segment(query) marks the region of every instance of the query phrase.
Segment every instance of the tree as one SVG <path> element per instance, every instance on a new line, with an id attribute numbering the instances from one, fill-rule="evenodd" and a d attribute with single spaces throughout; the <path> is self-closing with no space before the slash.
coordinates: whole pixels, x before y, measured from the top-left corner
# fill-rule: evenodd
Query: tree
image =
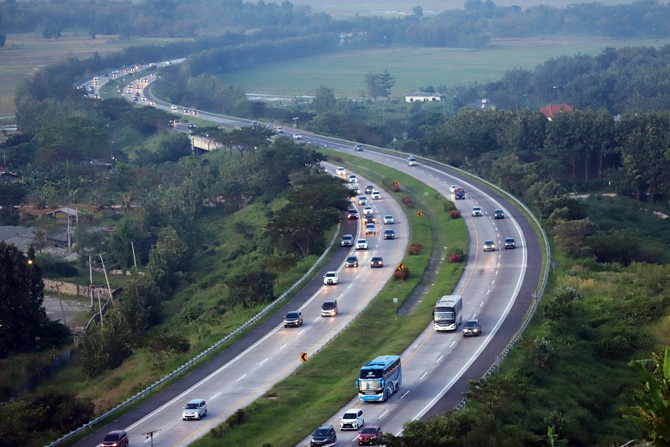
<path id="1" fill-rule="evenodd" d="M 385 70 L 381 73 L 367 73 L 365 81 L 367 90 L 369 95 L 373 97 L 375 100 L 379 97 L 388 98 L 392 87 L 395 83 L 394 79 L 388 71 L 389 70 Z"/>
<path id="2" fill-rule="evenodd" d="M 378 97 L 383 96 L 383 92 L 381 88 L 379 78 L 379 74 L 373 73 L 367 73 L 365 80 L 366 88 L 369 96 L 370 96 L 376 100 Z"/>
<path id="3" fill-rule="evenodd" d="M 60 344 L 68 333 L 67 328 L 60 323 L 50 322 L 47 318 L 43 303 L 44 296 L 43 291 L 44 287 L 39 266 L 35 262 L 35 255 L 32 249 L 25 255 L 14 246 L 0 241 L 0 358 L 6 358 L 9 354 L 34 351 L 47 347 Z"/>
<path id="4" fill-rule="evenodd" d="M 0 48 L 5 46 L 6 40 L 6 34 L 0 34 Z"/>
<path id="5" fill-rule="evenodd" d="M 312 101 L 312 107 L 317 114 L 321 114 L 335 111 L 337 104 L 337 100 L 332 89 L 322 86 L 317 89 L 314 99 Z"/>
<path id="6" fill-rule="evenodd" d="M 640 386 L 635 392 L 634 398 L 637 406 L 628 409 L 626 416 L 634 420 L 647 431 L 649 440 L 654 447 L 670 447 L 670 348 L 666 348 L 663 354 L 653 354 L 652 359 L 631 361 L 630 366 L 634 368 L 638 374 L 640 381 Z"/>
<path id="7" fill-rule="evenodd" d="M 24 187 L 16 183 L 0 182 L 0 225 L 16 225 L 19 219 L 18 206 L 22 204 L 26 197 L 27 193 Z"/>

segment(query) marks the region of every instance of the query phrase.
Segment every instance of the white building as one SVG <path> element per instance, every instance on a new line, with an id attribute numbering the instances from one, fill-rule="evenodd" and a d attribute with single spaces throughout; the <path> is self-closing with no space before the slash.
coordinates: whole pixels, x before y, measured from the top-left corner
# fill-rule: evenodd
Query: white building
<path id="1" fill-rule="evenodd" d="M 422 102 L 442 102 L 445 100 L 445 96 L 438 93 L 417 92 L 415 93 L 410 93 L 405 96 L 405 100 L 407 103 Z"/>

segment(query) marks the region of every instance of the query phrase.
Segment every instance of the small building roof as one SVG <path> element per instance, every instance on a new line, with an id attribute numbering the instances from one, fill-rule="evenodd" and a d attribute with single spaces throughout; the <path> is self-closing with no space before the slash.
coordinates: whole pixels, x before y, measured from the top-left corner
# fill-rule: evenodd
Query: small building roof
<path id="1" fill-rule="evenodd" d="M 66 214 L 71 217 L 77 217 L 78 213 L 78 210 L 68 207 L 64 207 L 52 211 L 45 214 L 47 215 L 54 216 L 57 214 L 62 213 Z"/>
<path id="2" fill-rule="evenodd" d="M 550 104 L 540 109 L 540 112 L 544 115 L 550 120 L 555 116 L 560 113 L 565 112 L 570 112 L 574 110 L 570 105 L 563 103 L 559 104 Z"/>

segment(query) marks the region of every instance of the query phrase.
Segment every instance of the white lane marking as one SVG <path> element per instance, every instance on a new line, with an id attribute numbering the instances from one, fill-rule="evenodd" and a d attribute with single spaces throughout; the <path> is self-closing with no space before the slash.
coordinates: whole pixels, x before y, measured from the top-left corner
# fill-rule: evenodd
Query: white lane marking
<path id="1" fill-rule="evenodd" d="M 267 358 L 266 358 L 259 363 L 259 366 L 263 365 L 266 361 L 270 359 L 269 357 Z"/>
<path id="2" fill-rule="evenodd" d="M 286 344 L 282 345 L 279 349 L 280 351 L 284 349 L 287 345 L 288 344 Z"/>
<path id="3" fill-rule="evenodd" d="M 217 397 L 223 393 L 221 392 L 219 392 L 215 394 L 209 398 L 210 401 L 215 399 Z"/>
<path id="4" fill-rule="evenodd" d="M 480 306 L 481 308 L 484 304 L 483 300 L 480 304 Z"/>
<path id="5" fill-rule="evenodd" d="M 238 382 L 243 379 L 247 376 L 247 373 L 244 374 L 237 379 L 236 378 L 236 382 Z"/>
<path id="6" fill-rule="evenodd" d="M 385 410 L 379 417 L 379 419 L 382 419 L 389 411 L 390 410 Z"/>
<path id="7" fill-rule="evenodd" d="M 439 363 L 443 358 L 445 356 L 441 355 L 440 355 L 436 361 L 435 363 Z"/>
<path id="8" fill-rule="evenodd" d="M 428 373 L 428 371 L 425 371 L 419 378 L 419 380 L 423 380 L 426 376 Z"/>
<path id="9" fill-rule="evenodd" d="M 455 339 L 451 344 L 450 347 L 453 347 L 456 343 Z"/>
<path id="10" fill-rule="evenodd" d="M 411 392 L 409 390 L 407 391 L 403 394 L 400 397 L 401 400 Z"/>

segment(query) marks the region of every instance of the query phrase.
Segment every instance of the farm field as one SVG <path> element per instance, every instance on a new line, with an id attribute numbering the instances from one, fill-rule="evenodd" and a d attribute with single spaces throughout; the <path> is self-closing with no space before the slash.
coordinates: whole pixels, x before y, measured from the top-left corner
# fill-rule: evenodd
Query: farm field
<path id="1" fill-rule="evenodd" d="M 221 75 L 225 83 L 240 87 L 251 95 L 288 96 L 312 96 L 321 85 L 333 89 L 337 97 L 361 98 L 366 92 L 365 77 L 367 73 L 388 70 L 396 82 L 391 92 L 392 96 L 399 97 L 429 85 L 450 87 L 472 83 L 498 80 L 509 70 L 515 68 L 531 69 L 549 59 L 564 55 L 586 54 L 595 55 L 607 47 L 619 48 L 629 46 L 661 46 L 670 42 L 670 40 L 615 40 L 599 38 L 567 37 L 559 39 L 518 39 L 498 40 L 488 49 L 438 48 L 394 48 L 336 53 L 264 65 L 257 68 Z"/>
<path id="2" fill-rule="evenodd" d="M 39 32 L 20 34 L 8 34 L 5 46 L 0 49 L 0 58 L 2 62 L 0 66 L 0 125 L 8 122 L 13 123 L 13 116 L 15 111 L 14 98 L 16 85 L 23 79 L 36 72 L 39 68 L 62 61 L 69 57 L 76 57 L 80 59 L 86 59 L 97 53 L 102 56 L 110 53 L 117 52 L 128 46 L 170 41 L 175 39 L 160 39 L 138 38 L 122 39 L 117 36 L 108 36 L 98 35 L 94 40 L 86 33 L 63 32 L 62 37 L 58 39 L 44 39 Z"/>
<path id="3" fill-rule="evenodd" d="M 627 41 L 598 38 L 565 37 L 558 39 L 518 39 L 498 40 L 488 49 L 408 48 L 396 48 L 340 53 L 264 65 L 255 69 L 225 74 L 225 82 L 242 88 L 249 93 L 276 96 L 310 96 L 322 85 L 334 89 L 337 96 L 360 98 L 365 92 L 365 75 L 370 72 L 379 72 L 387 68 L 396 81 L 392 94 L 399 97 L 420 87 L 444 85 L 448 87 L 473 82 L 484 82 L 498 79 L 508 70 L 515 67 L 532 68 L 546 60 L 560 55 L 597 54 L 605 47 L 644 46 L 659 46 L 667 44 L 670 40 L 635 40 Z M 121 39 L 116 36 L 98 36 L 95 40 L 86 34 L 66 32 L 60 39 L 44 39 L 39 33 L 9 34 L 4 48 L 0 48 L 0 56 L 3 62 L 0 66 L 0 124 L 14 124 L 14 92 L 19 81 L 32 74 L 41 67 L 61 61 L 68 57 L 88 58 L 97 53 L 103 56 L 133 45 L 170 41 L 175 39 Z"/>

